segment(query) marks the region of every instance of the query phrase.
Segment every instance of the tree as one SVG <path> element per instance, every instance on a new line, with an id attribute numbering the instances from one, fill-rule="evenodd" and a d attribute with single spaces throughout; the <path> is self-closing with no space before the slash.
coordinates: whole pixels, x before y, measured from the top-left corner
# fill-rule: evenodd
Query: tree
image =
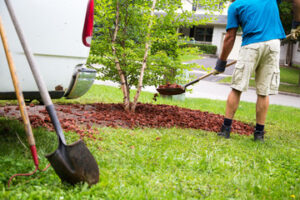
<path id="1" fill-rule="evenodd" d="M 287 35 L 290 34 L 292 26 L 292 22 L 295 14 L 295 11 L 293 11 L 293 5 L 294 1 L 292 0 L 284 0 L 279 6 L 280 16 L 282 24 Z M 286 63 L 287 66 L 292 67 L 293 53 L 294 45 L 296 41 L 288 40 L 285 41 L 285 43 L 287 43 Z M 299 75 L 299 80 L 298 84 L 300 87 L 300 72 Z"/>
<path id="2" fill-rule="evenodd" d="M 127 111 L 135 111 L 136 106 L 142 87 L 148 85 L 152 85 L 157 86 L 161 84 L 165 84 L 165 80 L 176 81 L 185 70 L 190 70 L 191 66 L 181 64 L 178 55 L 178 36 L 177 29 L 183 25 L 187 26 L 203 24 L 209 20 L 208 18 L 196 19 L 192 19 L 193 12 L 183 10 L 181 0 L 95 0 L 95 29 L 91 49 L 91 53 L 88 62 L 93 64 L 97 63 L 102 66 L 96 68 L 100 74 L 100 79 L 105 80 L 110 80 L 120 83 L 124 98 L 123 97 L 124 109 Z M 133 85 L 138 89 L 132 102 L 131 103 L 130 92 Z M 160 14 L 154 14 L 155 11 Z M 181 11 L 179 15 L 178 11 Z"/>
<path id="3" fill-rule="evenodd" d="M 289 34 L 291 30 L 292 23 L 293 17 L 292 6 L 293 8 L 292 1 L 293 0 L 285 0 L 279 5 L 279 9 L 281 21 L 284 28 L 286 34 Z"/>
<path id="4" fill-rule="evenodd" d="M 293 18 L 292 5 L 292 1 L 290 0 L 284 0 L 279 6 L 280 16 L 282 24 L 284 28 L 286 34 L 289 34 L 291 30 L 291 27 Z M 289 40 L 290 41 L 286 41 L 287 43 L 287 50 L 286 59 L 286 63 L 288 66 L 292 66 L 293 48 L 293 42 Z"/>

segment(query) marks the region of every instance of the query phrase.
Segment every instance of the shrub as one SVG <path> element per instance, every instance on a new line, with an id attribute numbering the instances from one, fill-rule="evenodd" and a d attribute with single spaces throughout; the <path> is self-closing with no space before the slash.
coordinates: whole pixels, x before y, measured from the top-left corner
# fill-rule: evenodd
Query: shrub
<path id="1" fill-rule="evenodd" d="M 207 54 L 216 54 L 217 48 L 217 46 L 208 44 L 199 44 L 198 49 L 199 47 L 199 51 L 200 50 Z"/>
<path id="2" fill-rule="evenodd" d="M 180 47 L 181 48 L 191 47 L 195 47 L 199 48 L 199 50 L 205 54 L 216 54 L 217 48 L 217 46 L 209 44 L 192 43 L 191 43 L 183 43 L 185 44 L 181 44 Z"/>

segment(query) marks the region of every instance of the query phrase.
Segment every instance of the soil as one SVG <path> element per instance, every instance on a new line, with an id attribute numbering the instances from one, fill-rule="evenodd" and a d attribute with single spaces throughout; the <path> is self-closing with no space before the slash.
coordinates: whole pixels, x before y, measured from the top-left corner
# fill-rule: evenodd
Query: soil
<path id="1" fill-rule="evenodd" d="M 165 85 L 160 85 L 157 89 L 158 92 L 162 95 L 176 95 L 181 94 L 185 92 L 185 90 L 182 86 L 177 84 L 172 84 L 168 83 Z"/>
<path id="2" fill-rule="evenodd" d="M 55 105 L 56 110 L 61 123 L 62 128 L 66 131 L 73 131 L 79 134 L 81 138 L 84 137 L 88 137 L 95 139 L 94 135 L 98 133 L 97 127 L 101 127 L 105 126 L 112 127 L 135 128 L 139 127 L 144 128 L 148 127 L 151 128 L 169 128 L 173 127 L 198 129 L 215 132 L 219 131 L 224 118 L 224 116 L 207 112 L 203 112 L 199 110 L 194 110 L 167 105 L 139 104 L 137 105 L 135 113 L 129 113 L 124 111 L 122 104 L 111 104 L 95 103 L 93 104 L 79 104 Z M 54 130 L 47 112 L 44 106 L 30 104 L 27 108 L 30 120 L 33 127 L 43 127 L 49 130 Z M 254 126 L 238 121 L 233 120 L 232 132 L 244 135 L 248 135 L 252 134 L 254 130 Z M 19 107 L 14 105 L 0 106 L 0 116 L 4 116 L 10 118 L 15 118 L 21 121 L 22 120 L 19 113 Z"/>

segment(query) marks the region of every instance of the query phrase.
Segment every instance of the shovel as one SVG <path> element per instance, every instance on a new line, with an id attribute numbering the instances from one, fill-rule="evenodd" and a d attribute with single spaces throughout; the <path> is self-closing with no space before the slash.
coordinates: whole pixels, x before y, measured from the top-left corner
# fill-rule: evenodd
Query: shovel
<path id="1" fill-rule="evenodd" d="M 25 40 L 23 33 L 15 15 L 14 11 L 11 5 L 10 0 L 5 0 L 6 5 L 19 38 L 24 51 L 32 72 L 35 80 L 39 89 L 42 99 L 45 105 L 55 129 L 59 142 L 58 149 L 54 152 L 45 156 L 49 161 L 57 174 L 63 182 L 67 182 L 71 184 L 75 184 L 81 182 L 86 182 L 90 185 L 95 184 L 99 181 L 99 169 L 95 159 L 94 158 L 82 140 L 80 140 L 70 145 L 66 144 L 65 138 L 59 121 L 53 104 L 50 97 L 45 84 L 36 65 L 33 55 L 30 50 Z"/>
<path id="2" fill-rule="evenodd" d="M 211 75 L 219 73 L 215 70 L 198 78 L 188 83 L 181 87 L 172 88 L 168 87 L 164 88 L 158 88 L 156 89 L 160 94 L 165 95 L 171 96 L 172 95 L 176 95 L 180 94 L 185 93 L 185 91 L 187 87 L 196 83 L 205 78 L 210 76 Z M 236 63 L 238 61 L 234 61 L 230 63 L 225 66 L 228 67 Z"/>

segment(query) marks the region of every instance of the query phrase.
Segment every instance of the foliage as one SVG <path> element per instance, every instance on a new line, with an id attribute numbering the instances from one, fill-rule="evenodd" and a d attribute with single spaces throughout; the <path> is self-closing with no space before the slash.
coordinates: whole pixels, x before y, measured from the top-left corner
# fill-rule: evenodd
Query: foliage
<path id="1" fill-rule="evenodd" d="M 284 0 L 286 1 L 282 1 L 281 5 L 280 3 L 279 6 L 280 16 L 282 24 L 284 28 L 286 34 L 289 34 L 291 30 L 292 26 L 293 14 L 292 10 L 292 6 L 293 6 L 291 1 L 289 0 Z"/>
<path id="2" fill-rule="evenodd" d="M 200 59 L 204 58 L 201 56 L 202 52 L 197 48 L 189 47 L 191 48 L 179 48 L 178 53 L 179 51 L 180 58 L 181 62 L 184 62 Z M 198 68 L 196 67 L 200 65 L 198 65 L 197 65 L 192 68 Z"/>
<path id="3" fill-rule="evenodd" d="M 214 11 L 221 12 L 222 14 L 222 10 L 226 4 L 225 3 L 229 1 L 227 0 L 193 0 L 193 8 L 194 10 L 201 9 L 207 12 L 206 13 L 206 14 L 211 13 L 209 14 L 213 14 Z"/>
<path id="4" fill-rule="evenodd" d="M 180 46 L 181 48 L 192 47 L 196 47 L 202 52 L 206 54 L 216 54 L 217 48 L 217 46 L 209 44 L 192 43 L 184 43 L 186 44 L 181 44 Z"/>
<path id="5" fill-rule="evenodd" d="M 210 54 L 216 54 L 217 48 L 217 46 L 208 44 L 200 44 L 199 46 L 198 44 L 198 48 L 205 53 Z"/>
<path id="6" fill-rule="evenodd" d="M 162 51 L 166 53 L 168 57 L 170 57 L 173 59 L 177 59 L 179 55 L 178 54 L 178 38 L 177 34 L 167 34 L 169 35 L 154 38 L 152 42 L 151 50 L 151 54 L 154 55 L 158 53 L 160 51 Z"/>
<path id="7" fill-rule="evenodd" d="M 80 184 L 73 186 L 62 184 L 52 168 L 31 177 L 18 177 L 13 180 L 11 188 L 7 188 L 7 181 L 12 174 L 31 171 L 34 167 L 29 150 L 21 146 L 20 139 L 26 144 L 26 135 L 21 124 L 15 120 L 0 118 L 0 199 L 64 199 L 68 200 L 119 199 L 210 199 L 214 200 L 231 199 L 299 199 L 300 195 L 299 175 L 300 155 L 299 145 L 300 115 L 299 109 L 289 107 L 270 105 L 266 127 L 267 135 L 264 143 L 254 143 L 251 137 L 232 134 L 231 140 L 225 140 L 217 137 L 215 133 L 200 130 L 172 128 L 168 129 L 122 129 L 98 127 L 99 133 L 95 136 L 103 140 L 93 140 L 85 137 L 85 143 L 96 159 L 100 169 L 100 183 L 89 188 L 86 184 Z M 157 104 L 168 104 L 222 114 L 224 113 L 225 101 L 220 101 L 204 99 L 188 99 L 178 102 L 158 98 Z M 94 85 L 88 93 L 75 101 L 104 102 L 122 102 L 120 89 L 112 87 Z M 34 129 L 41 167 L 47 166 L 47 159 L 43 156 L 57 148 L 56 134 L 42 129 Z M 255 124 L 255 104 L 241 101 L 239 109 L 236 114 L 236 119 Z M 142 92 L 141 101 L 149 104 L 154 94 Z M 69 132 L 65 134 L 68 143 L 75 142 L 78 138 L 76 133 Z M 20 141 L 16 136 L 18 132 Z"/>
<path id="8" fill-rule="evenodd" d="M 178 50 L 178 40 L 177 29 L 181 26 L 189 26 L 193 25 L 204 24 L 212 19 L 208 18 L 197 19 L 193 18 L 193 12 L 183 10 L 181 1 L 177 0 L 158 0 L 156 6 L 156 15 L 151 17 L 151 11 L 152 1 L 144 0 L 130 1 L 132 0 L 95 0 L 95 31 L 92 43 L 90 56 L 88 62 L 92 64 L 99 64 L 95 67 L 99 73 L 99 79 L 106 80 L 111 80 L 118 83 L 122 83 L 120 75 L 125 77 L 124 83 L 129 93 L 132 87 L 140 88 L 138 85 L 141 72 L 141 65 L 145 62 L 146 66 L 143 79 L 143 86 L 152 85 L 156 86 L 167 83 L 165 81 L 175 82 L 178 78 L 181 79 L 186 70 L 191 70 L 192 66 L 180 64 Z M 147 44 L 151 45 L 149 55 L 145 54 Z M 214 6 L 209 4 L 207 8 L 215 9 Z M 149 27 L 149 22 L 153 22 L 153 26 Z M 124 92 L 124 99 L 127 98 Z M 146 35 L 149 34 L 149 39 Z M 180 15 L 178 11 L 181 11 Z M 119 70 L 117 69 L 119 64 Z"/>

